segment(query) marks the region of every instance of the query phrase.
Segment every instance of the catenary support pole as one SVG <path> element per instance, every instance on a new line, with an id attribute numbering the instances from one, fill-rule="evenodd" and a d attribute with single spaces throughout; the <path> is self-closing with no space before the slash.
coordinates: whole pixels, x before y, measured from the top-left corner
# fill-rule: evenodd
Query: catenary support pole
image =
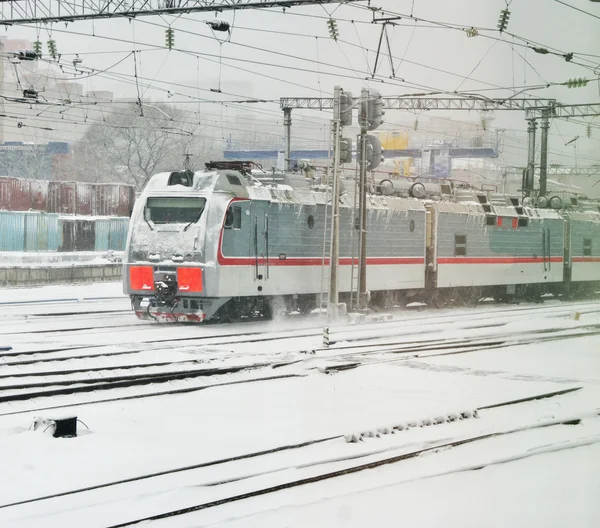
<path id="1" fill-rule="evenodd" d="M 330 245 L 330 276 L 327 314 L 330 323 L 338 318 L 339 298 L 338 282 L 339 260 L 339 231 L 340 209 L 339 196 L 340 192 L 339 173 L 340 149 L 340 105 L 341 87 L 336 86 L 334 90 L 334 100 L 338 103 L 334 105 L 334 118 L 332 122 L 333 132 L 334 157 L 333 162 L 332 201 L 331 247 Z"/>
<path id="2" fill-rule="evenodd" d="M 528 119 L 528 160 L 526 172 L 526 176 L 524 184 L 523 193 L 525 197 L 531 197 L 533 193 L 534 185 L 535 152 L 535 134 L 537 126 L 537 123 L 535 119 Z"/>
<path id="3" fill-rule="evenodd" d="M 284 120 L 285 142 L 284 168 L 288 172 L 291 168 L 291 126 L 292 122 L 291 115 L 292 108 L 284 108 Z"/>
<path id="4" fill-rule="evenodd" d="M 359 203 L 360 221 L 360 256 L 359 260 L 360 264 L 359 271 L 359 308 L 363 310 L 367 308 L 366 262 L 367 252 L 367 208 L 366 204 L 367 186 L 367 141 L 366 143 L 367 129 L 361 128 L 360 140 L 361 156 L 359 185 L 360 187 L 360 199 Z"/>
<path id="5" fill-rule="evenodd" d="M 548 143 L 548 131 L 550 126 L 549 121 L 549 111 L 545 110 L 542 115 L 541 122 L 541 134 L 540 167 L 540 172 L 539 195 L 545 195 L 547 191 L 547 165 Z"/>

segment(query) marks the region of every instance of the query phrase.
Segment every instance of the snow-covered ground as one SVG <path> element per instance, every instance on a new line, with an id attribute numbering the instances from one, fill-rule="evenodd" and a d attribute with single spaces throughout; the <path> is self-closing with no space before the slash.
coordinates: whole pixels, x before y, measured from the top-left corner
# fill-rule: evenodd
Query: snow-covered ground
<path id="1" fill-rule="evenodd" d="M 0 252 L 0 267 L 38 268 L 76 266 L 81 265 L 104 265 L 121 261 L 123 252 L 110 250 L 108 251 L 86 252 L 56 252 L 52 251 L 44 252 Z"/>
<path id="2" fill-rule="evenodd" d="M 175 511 L 176 515 L 152 520 L 155 526 L 279 527 L 404 525 L 409 526 L 600 526 L 600 375 L 600 301 L 511 305 L 396 312 L 392 321 L 332 327 L 330 348 L 322 347 L 322 321 L 314 318 L 206 326 L 161 325 L 135 320 L 119 284 L 0 290 L 0 386 L 0 527 L 115 526 Z M 32 429 L 35 416 L 50 419 L 73 414 L 81 420 L 77 438 L 52 438 L 52 430 Z M 514 400 L 571 389 L 577 390 L 531 401 Z M 469 439 L 473 441 L 452 447 L 447 444 Z"/>

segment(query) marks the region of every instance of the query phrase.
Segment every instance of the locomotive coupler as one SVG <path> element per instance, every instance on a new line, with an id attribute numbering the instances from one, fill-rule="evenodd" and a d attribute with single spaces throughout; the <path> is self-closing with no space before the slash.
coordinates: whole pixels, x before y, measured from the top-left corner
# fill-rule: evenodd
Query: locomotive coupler
<path id="1" fill-rule="evenodd" d="M 163 280 L 155 282 L 155 287 L 156 307 L 174 307 L 177 303 L 177 284 L 175 279 L 169 275 L 165 275 Z"/>

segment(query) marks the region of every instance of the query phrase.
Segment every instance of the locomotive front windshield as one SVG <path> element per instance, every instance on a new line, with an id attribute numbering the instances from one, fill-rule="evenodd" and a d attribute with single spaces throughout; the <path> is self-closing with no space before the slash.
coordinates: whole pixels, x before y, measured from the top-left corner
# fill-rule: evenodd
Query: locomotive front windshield
<path id="1" fill-rule="evenodd" d="M 156 224 L 184 223 L 188 224 L 198 221 L 202 214 L 206 203 L 206 199 L 198 197 L 148 197 L 144 214 L 146 219 Z"/>

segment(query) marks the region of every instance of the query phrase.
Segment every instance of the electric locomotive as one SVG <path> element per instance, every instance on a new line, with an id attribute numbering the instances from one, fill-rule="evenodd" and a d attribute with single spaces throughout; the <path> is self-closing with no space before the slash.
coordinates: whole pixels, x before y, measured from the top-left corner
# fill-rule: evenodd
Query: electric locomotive
<path id="1" fill-rule="evenodd" d="M 330 233 L 331 195 L 323 185 L 288 173 L 283 182 L 258 181 L 251 173 L 248 162 L 210 162 L 203 171 L 181 171 L 154 175 L 137 201 L 131 219 L 124 268 L 124 291 L 130 296 L 136 316 L 161 321 L 199 322 L 212 320 L 229 321 L 244 317 L 267 316 L 275 310 L 308 312 L 317 306 L 321 291 L 326 288 Z M 454 189 L 449 183 L 427 184 L 398 180 L 384 180 L 371 187 L 367 202 L 367 288 L 374 304 L 398 303 L 412 299 L 440 304 L 456 298 L 509 297 L 589 289 L 600 280 L 600 213 L 597 206 L 564 210 L 563 205 L 543 208 L 513 197 L 466 189 Z M 358 280 L 358 213 L 352 184 L 340 195 L 339 301 L 348 302 Z"/>

